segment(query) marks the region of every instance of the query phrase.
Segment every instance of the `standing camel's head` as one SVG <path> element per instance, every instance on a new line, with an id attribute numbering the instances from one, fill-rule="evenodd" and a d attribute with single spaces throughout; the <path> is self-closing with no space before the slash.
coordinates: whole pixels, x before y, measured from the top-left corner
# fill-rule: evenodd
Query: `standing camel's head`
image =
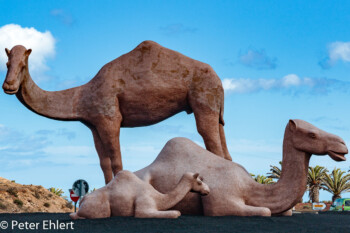
<path id="1" fill-rule="evenodd" d="M 292 142 L 294 147 L 298 150 L 306 152 L 310 154 L 323 155 L 328 154 L 333 160 L 338 161 L 344 161 L 347 159 L 343 156 L 348 153 L 348 149 L 343 140 L 339 137 L 333 134 L 323 131 L 309 123 L 302 120 L 290 120 L 287 127 L 292 133 Z"/>
<path id="2" fill-rule="evenodd" d="M 28 65 L 28 58 L 32 50 L 30 49 L 27 50 L 24 46 L 19 45 L 15 46 L 10 50 L 6 49 L 5 50 L 5 51 L 8 57 L 7 68 L 8 69 L 5 81 L 4 80 L 3 86 L 4 92 L 8 94 L 16 94 L 18 91 L 23 80 L 23 75 L 22 75 L 25 69 Z"/>
<path id="3" fill-rule="evenodd" d="M 198 175 L 200 174 L 196 173 L 195 174 L 191 173 L 188 173 L 186 174 L 190 179 L 192 186 L 191 192 L 196 192 L 202 195 L 208 195 L 210 191 L 210 190 L 207 184 L 203 182 L 203 178 Z"/>

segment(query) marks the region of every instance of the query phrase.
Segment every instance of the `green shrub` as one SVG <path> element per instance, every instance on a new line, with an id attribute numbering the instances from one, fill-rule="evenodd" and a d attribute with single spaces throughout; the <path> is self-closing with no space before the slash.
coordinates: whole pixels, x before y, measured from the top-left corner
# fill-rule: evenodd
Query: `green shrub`
<path id="1" fill-rule="evenodd" d="M 7 188 L 7 192 L 11 195 L 16 196 L 14 197 L 18 197 L 17 193 L 18 193 L 17 189 L 13 187 L 12 187 L 8 189 Z"/>
<path id="2" fill-rule="evenodd" d="M 14 203 L 20 207 L 24 206 L 23 205 L 23 202 L 21 200 L 17 199 L 16 200 L 15 198 Z"/>
<path id="3" fill-rule="evenodd" d="M 58 196 L 63 196 L 61 195 L 65 192 L 61 189 L 57 188 L 54 188 L 52 187 L 48 189 L 49 191 L 57 195 Z"/>

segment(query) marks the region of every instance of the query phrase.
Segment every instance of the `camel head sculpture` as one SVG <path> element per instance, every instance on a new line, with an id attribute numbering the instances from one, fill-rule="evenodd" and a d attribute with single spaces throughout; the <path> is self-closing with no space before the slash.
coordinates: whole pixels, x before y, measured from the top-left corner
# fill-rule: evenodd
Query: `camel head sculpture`
<path id="1" fill-rule="evenodd" d="M 324 131 L 316 127 L 309 123 L 302 120 L 290 120 L 287 128 L 285 129 L 292 132 L 290 141 L 292 142 L 295 149 L 311 154 L 318 155 L 324 155 L 328 154 L 333 160 L 338 161 L 344 161 L 347 159 L 343 156 L 349 152 L 346 146 L 344 141 L 340 137 L 330 133 Z"/>
<path id="2" fill-rule="evenodd" d="M 209 194 L 210 190 L 209 186 L 203 182 L 203 177 L 201 177 L 200 178 L 199 173 L 195 173 L 193 176 L 194 179 L 189 179 L 192 183 L 192 187 L 191 192 L 199 193 L 200 195 L 204 196 Z"/>
<path id="3" fill-rule="evenodd" d="M 10 94 L 16 94 L 18 91 L 25 76 L 21 73 L 26 69 L 28 69 L 28 58 L 32 50 L 30 49 L 27 50 L 24 46 L 18 45 L 17 44 L 10 52 L 10 50 L 6 48 L 5 51 L 8 57 L 7 67 L 8 69 L 5 81 L 4 80 L 3 87 L 5 93 Z"/>

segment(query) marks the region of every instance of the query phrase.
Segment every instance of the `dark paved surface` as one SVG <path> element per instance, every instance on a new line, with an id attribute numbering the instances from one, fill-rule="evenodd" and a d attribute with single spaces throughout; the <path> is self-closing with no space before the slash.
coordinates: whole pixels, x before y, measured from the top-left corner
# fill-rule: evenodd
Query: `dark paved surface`
<path id="1" fill-rule="evenodd" d="M 219 217 L 189 216 L 182 216 L 178 219 L 137 219 L 130 217 L 114 217 L 107 219 L 81 220 L 71 221 L 68 214 L 27 213 L 25 214 L 0 214 L 0 229 L 0 233 L 7 232 L 80 232 L 85 233 L 94 232 L 98 233 L 107 232 L 121 233 L 128 232 L 136 232 L 140 233 L 151 232 L 184 232 L 188 233 L 197 232 L 208 232 L 212 233 L 227 232 L 279 232 L 283 233 L 290 232 L 338 232 L 350 232 L 350 212 L 327 212 L 318 214 L 295 214 L 291 217 L 233 217 L 235 216 Z M 57 221 L 62 226 L 69 229 L 54 230 Z M 22 228 L 28 227 L 28 230 L 19 230 L 19 225 L 13 226 L 16 222 L 23 223 Z M 4 231 L 1 227 L 6 226 L 5 220 L 8 224 L 8 229 Z M 51 230 L 46 230 L 50 227 L 49 220 L 51 220 Z M 33 230 L 29 229 L 31 222 Z M 73 226 L 73 231 L 70 226 Z M 11 230 L 12 226 L 15 229 Z"/>

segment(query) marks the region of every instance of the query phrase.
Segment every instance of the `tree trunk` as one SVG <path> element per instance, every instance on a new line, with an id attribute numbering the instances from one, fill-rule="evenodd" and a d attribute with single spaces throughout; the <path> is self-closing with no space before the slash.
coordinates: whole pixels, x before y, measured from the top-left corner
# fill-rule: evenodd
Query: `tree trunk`
<path id="1" fill-rule="evenodd" d="M 312 194 L 311 199 L 312 199 L 312 203 L 317 202 L 319 202 L 319 188 L 318 186 L 314 186 L 313 188 L 312 186 L 311 192 L 312 190 Z"/>
<path id="2" fill-rule="evenodd" d="M 341 198 L 341 196 L 337 194 L 336 194 L 332 196 L 332 201 L 333 203 L 336 199 Z"/>

